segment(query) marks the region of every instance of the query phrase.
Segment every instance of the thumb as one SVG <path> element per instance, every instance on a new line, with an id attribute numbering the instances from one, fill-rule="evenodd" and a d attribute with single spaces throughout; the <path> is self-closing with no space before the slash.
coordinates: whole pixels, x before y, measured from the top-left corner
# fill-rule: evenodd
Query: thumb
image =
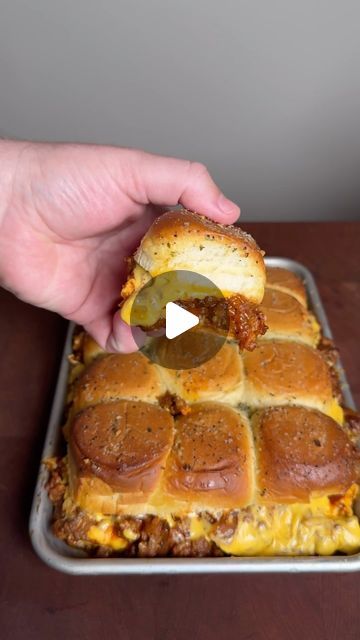
<path id="1" fill-rule="evenodd" d="M 84 325 L 84 329 L 88 332 L 99 345 L 103 349 L 108 352 L 115 353 L 131 353 L 136 351 L 144 345 L 147 337 L 145 333 L 138 327 L 131 327 L 122 320 L 118 311 L 111 317 L 110 315 Z"/>
<path id="2" fill-rule="evenodd" d="M 136 351 L 144 345 L 147 338 L 146 334 L 138 327 L 131 327 L 122 320 L 118 311 L 113 317 L 112 330 L 106 344 L 106 351 L 118 353 L 131 353 Z"/>

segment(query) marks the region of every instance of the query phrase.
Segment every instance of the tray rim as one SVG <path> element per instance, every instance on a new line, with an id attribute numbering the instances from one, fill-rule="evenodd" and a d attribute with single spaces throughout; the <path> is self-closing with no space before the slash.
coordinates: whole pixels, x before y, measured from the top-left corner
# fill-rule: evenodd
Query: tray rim
<path id="1" fill-rule="evenodd" d="M 50 567 L 69 574 L 80 575 L 132 575 L 225 573 L 279 573 L 330 572 L 347 572 L 360 570 L 360 553 L 348 556 L 277 556 L 201 558 L 99 558 L 79 557 L 78 553 L 56 539 L 49 529 L 50 514 L 53 510 L 45 488 L 48 473 L 42 462 L 44 458 L 51 456 L 61 437 L 59 421 L 63 408 L 64 395 L 67 382 L 68 365 L 67 356 L 71 349 L 72 335 L 75 324 L 69 323 L 60 366 L 38 474 L 30 516 L 29 531 L 33 547 L 38 556 Z M 311 307 L 321 325 L 324 336 L 332 339 L 332 333 L 313 275 L 306 266 L 294 260 L 282 257 L 266 257 L 265 262 L 266 266 L 287 268 L 299 275 L 304 282 Z M 338 361 L 341 385 L 345 404 L 351 408 L 355 407 L 340 357 Z"/>

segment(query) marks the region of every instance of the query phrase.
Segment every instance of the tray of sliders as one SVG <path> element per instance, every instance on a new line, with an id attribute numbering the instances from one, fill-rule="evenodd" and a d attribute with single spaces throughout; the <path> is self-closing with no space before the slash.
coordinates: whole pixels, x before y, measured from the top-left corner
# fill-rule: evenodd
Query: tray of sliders
<path id="1" fill-rule="evenodd" d="M 132 354 L 107 354 L 80 328 L 69 325 L 30 518 L 30 534 L 35 551 L 49 566 L 73 574 L 138 574 L 171 573 L 345 571 L 360 569 L 360 527 L 357 504 L 360 471 L 358 446 L 360 423 L 314 279 L 306 267 L 287 258 L 264 258 L 253 239 L 236 227 L 222 227 L 187 211 L 166 213 L 145 235 L 135 255 L 122 295 L 121 317 L 129 317 L 129 302 L 150 277 L 176 269 L 196 269 L 227 293 L 224 301 L 231 320 L 224 339 L 210 358 L 193 367 L 160 366 L 161 360 L 148 357 L 152 350 L 166 354 L 166 362 L 179 362 L 185 353 L 201 354 L 211 341 L 224 334 L 218 307 L 205 296 L 197 308 L 201 325 L 171 341 L 149 338 L 150 347 Z M 188 300 L 183 307 L 194 310 L 194 300 Z"/>

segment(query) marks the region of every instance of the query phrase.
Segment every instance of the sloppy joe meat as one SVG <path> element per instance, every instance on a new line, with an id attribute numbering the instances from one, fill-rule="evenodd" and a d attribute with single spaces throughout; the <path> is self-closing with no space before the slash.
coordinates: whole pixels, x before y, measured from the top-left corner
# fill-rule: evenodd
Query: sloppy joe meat
<path id="1" fill-rule="evenodd" d="M 240 349 L 253 350 L 256 346 L 256 340 L 259 335 L 263 335 L 267 329 L 264 315 L 257 305 L 248 301 L 240 295 L 236 295 L 229 298 L 220 299 L 212 296 L 208 296 L 202 299 L 197 298 L 177 301 L 178 304 L 188 311 L 198 316 L 200 320 L 200 325 L 214 329 L 222 333 L 227 334 L 237 341 Z M 142 329 L 149 331 L 156 330 L 165 326 L 165 319 L 161 318 L 159 321 L 150 327 L 143 326 Z"/>

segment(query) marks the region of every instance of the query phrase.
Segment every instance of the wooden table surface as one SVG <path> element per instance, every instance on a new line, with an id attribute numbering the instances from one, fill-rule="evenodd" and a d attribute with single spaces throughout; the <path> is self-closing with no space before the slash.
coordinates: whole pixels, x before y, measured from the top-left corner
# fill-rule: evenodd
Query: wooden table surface
<path id="1" fill-rule="evenodd" d="M 0 389 L 1 478 L 0 485 L 1 579 L 0 638 L 12 640 L 50 639 L 59 640 L 116 638 L 120 639 L 175 640 L 182 638 L 229 640 L 356 639 L 360 637 L 360 574 L 269 575 L 265 576 L 231 575 L 125 577 L 75 577 L 59 573 L 45 566 L 32 550 L 27 531 L 30 506 L 66 327 L 66 323 L 58 317 L 20 302 L 6 292 L 0 291 L 0 334 L 1 348 Z M 287 256 L 304 263 L 314 274 L 346 369 L 355 400 L 360 407 L 359 345 L 360 341 L 360 222 L 337 223 L 256 223 L 245 225 L 268 255 Z"/>

